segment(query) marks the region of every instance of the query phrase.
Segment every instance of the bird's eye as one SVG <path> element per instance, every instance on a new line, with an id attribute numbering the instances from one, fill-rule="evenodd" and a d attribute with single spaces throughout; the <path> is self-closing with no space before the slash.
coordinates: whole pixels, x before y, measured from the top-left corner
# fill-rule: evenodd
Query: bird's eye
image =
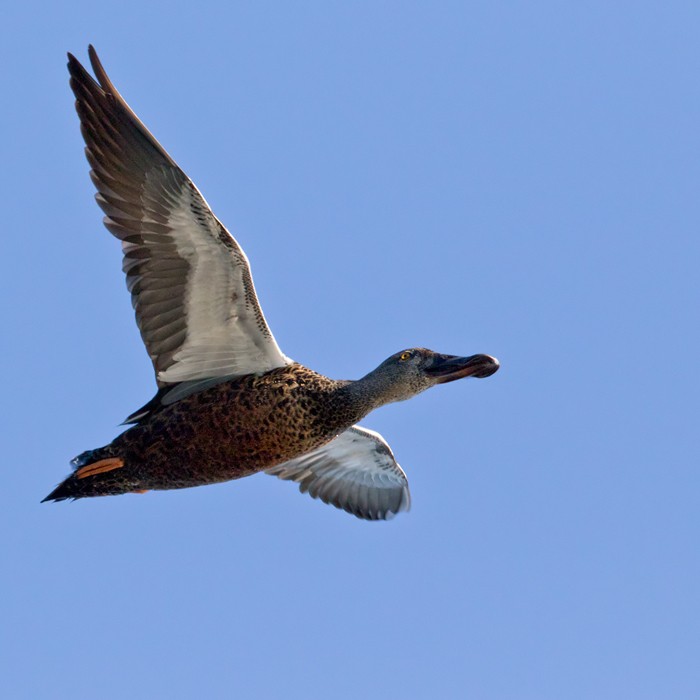
<path id="1" fill-rule="evenodd" d="M 404 351 L 400 356 L 400 361 L 404 361 L 408 360 L 411 356 L 412 353 L 409 351 Z"/>

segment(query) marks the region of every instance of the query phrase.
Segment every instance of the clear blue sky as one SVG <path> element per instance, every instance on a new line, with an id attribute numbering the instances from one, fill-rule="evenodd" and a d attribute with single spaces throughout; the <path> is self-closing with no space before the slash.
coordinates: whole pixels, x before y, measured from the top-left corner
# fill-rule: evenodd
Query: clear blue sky
<path id="1" fill-rule="evenodd" d="M 5 698 L 135 699 L 168 698 L 474 698 L 484 700 L 700 698 L 700 482 L 698 452 L 698 308 L 700 152 L 700 7 L 692 2 L 455 2 L 260 3 L 68 2 L 22 2 L 5 11 L 2 28 L 2 186 L 3 468 L 0 693 Z M 420 344 L 447 353 L 490 353 L 501 359 L 502 370 L 489 380 L 456 382 L 379 411 L 364 422 L 385 436 L 410 478 L 414 509 L 389 523 L 366 523 L 298 494 L 294 486 L 263 475 L 214 487 L 46 505 L 38 503 L 69 471 L 68 459 L 117 435 L 119 421 L 150 398 L 155 386 L 121 275 L 119 244 L 102 228 L 64 69 L 67 49 L 86 61 L 88 42 L 94 43 L 118 89 L 193 180 L 248 253 L 268 321 L 285 353 L 334 378 L 358 378 L 396 350 Z"/>

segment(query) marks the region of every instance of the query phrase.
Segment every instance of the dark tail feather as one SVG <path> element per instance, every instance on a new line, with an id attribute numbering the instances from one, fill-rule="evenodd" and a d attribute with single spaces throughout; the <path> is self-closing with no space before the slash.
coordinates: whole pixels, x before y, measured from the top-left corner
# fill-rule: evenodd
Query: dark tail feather
<path id="1" fill-rule="evenodd" d="M 83 467 L 109 457 L 115 456 L 110 446 L 85 451 L 70 461 L 75 471 L 62 482 L 45 498 L 40 502 L 55 501 L 61 501 L 69 499 L 76 499 L 86 497 L 123 493 L 129 489 L 120 488 L 114 477 L 108 473 L 84 478 L 76 477 L 76 472 Z"/>
<path id="2" fill-rule="evenodd" d="M 69 477 L 60 484 L 47 496 L 41 501 L 43 503 L 49 501 L 57 501 L 55 502 L 66 500 L 70 498 L 75 499 L 81 497 L 76 495 L 73 482 L 75 477 Z"/>

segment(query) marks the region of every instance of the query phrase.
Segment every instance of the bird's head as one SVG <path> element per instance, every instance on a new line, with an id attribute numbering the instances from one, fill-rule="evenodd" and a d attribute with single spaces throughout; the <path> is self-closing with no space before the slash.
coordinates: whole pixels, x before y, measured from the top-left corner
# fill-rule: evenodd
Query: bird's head
<path id="1" fill-rule="evenodd" d="M 441 384 L 468 377 L 485 378 L 495 373 L 499 368 L 499 362 L 493 357 L 483 354 L 479 354 L 465 357 L 441 354 L 424 348 L 413 348 L 398 352 L 388 358 L 367 376 L 372 378 L 383 386 L 382 403 L 405 400 L 437 384 Z"/>

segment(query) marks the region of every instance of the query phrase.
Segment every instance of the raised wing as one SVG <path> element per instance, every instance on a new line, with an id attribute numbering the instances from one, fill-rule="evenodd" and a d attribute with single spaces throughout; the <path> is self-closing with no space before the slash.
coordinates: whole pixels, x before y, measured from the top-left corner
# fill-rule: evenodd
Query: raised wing
<path id="1" fill-rule="evenodd" d="M 123 243 L 123 266 L 141 334 L 153 364 L 159 387 L 170 383 L 267 371 L 291 362 L 279 348 L 265 320 L 256 295 L 247 259 L 240 246 L 213 214 L 200 192 L 138 119 L 109 80 L 92 46 L 88 50 L 97 83 L 70 53 L 68 65 L 93 181 L 98 191 L 96 198 L 106 215 L 103 223 Z"/>
<path id="2" fill-rule="evenodd" d="M 376 432 L 354 426 L 323 446 L 301 457 L 267 469 L 266 473 L 285 479 L 298 482 L 300 491 L 344 510 L 360 518 L 371 520 L 389 519 L 399 512 L 410 510 L 410 497 L 407 478 L 384 439 Z"/>

